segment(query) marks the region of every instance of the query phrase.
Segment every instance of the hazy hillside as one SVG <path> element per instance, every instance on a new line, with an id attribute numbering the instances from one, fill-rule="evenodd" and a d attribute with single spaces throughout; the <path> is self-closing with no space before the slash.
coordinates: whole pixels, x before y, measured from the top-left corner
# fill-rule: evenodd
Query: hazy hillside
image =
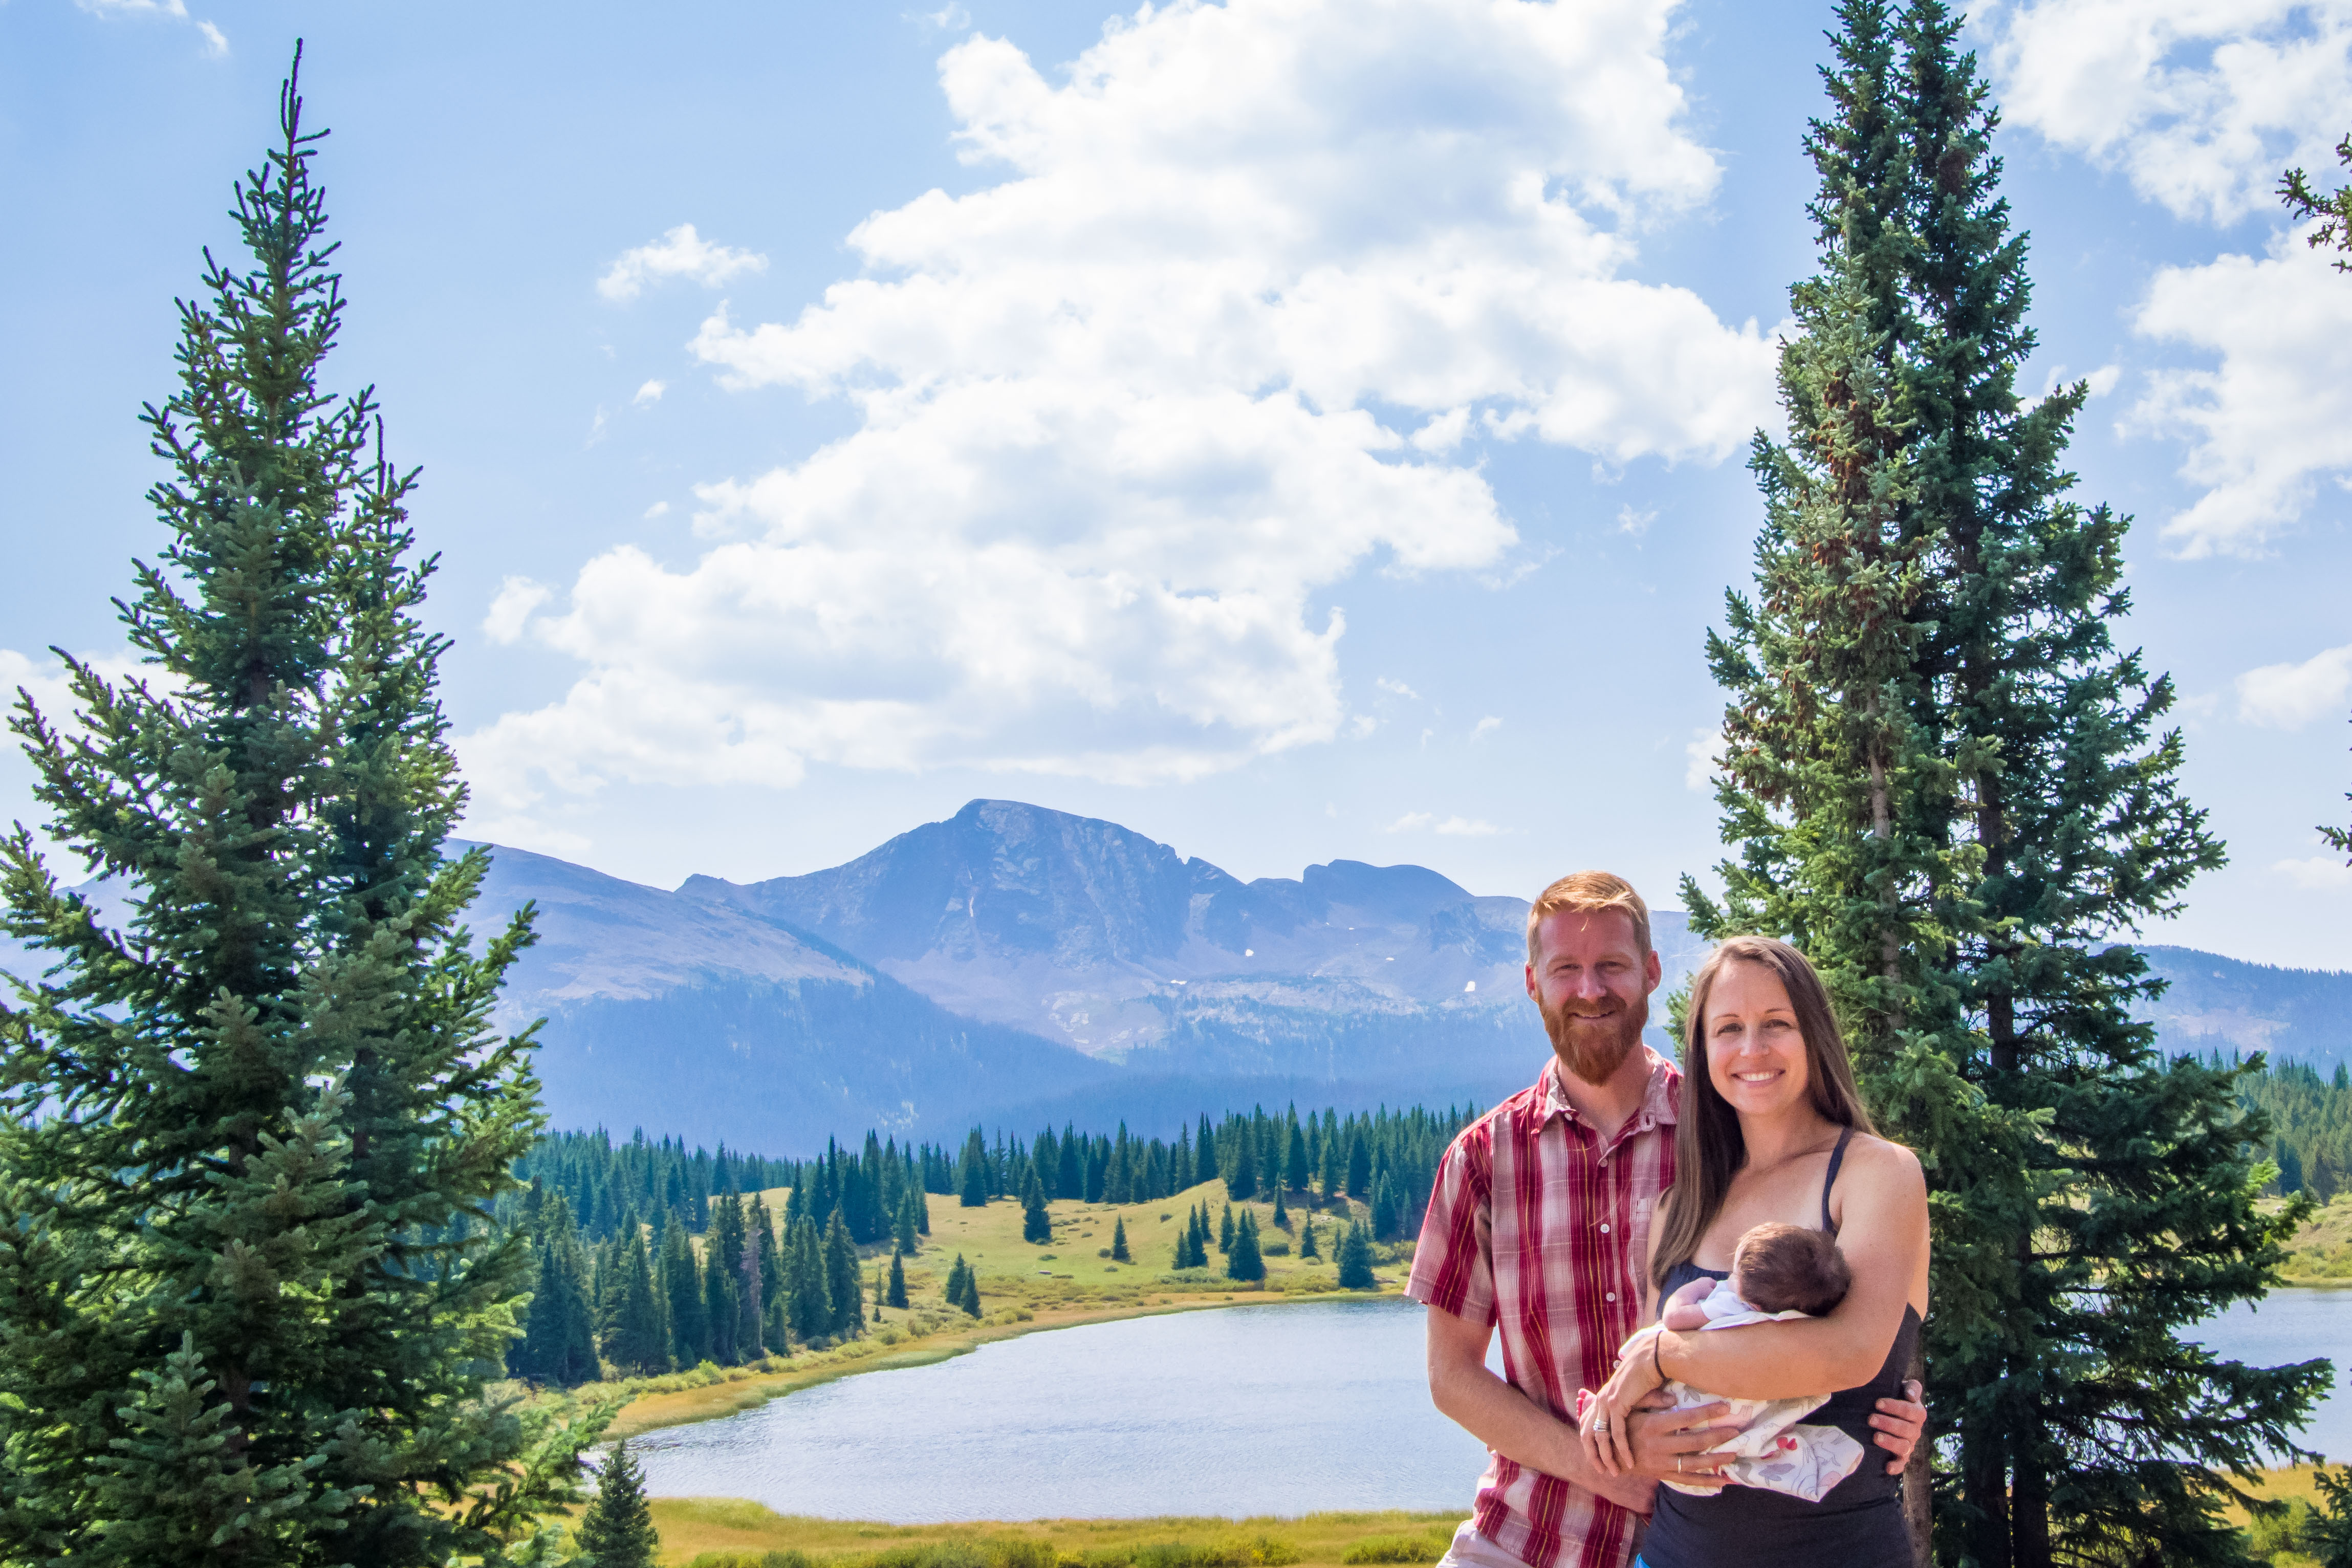
<path id="1" fill-rule="evenodd" d="M 2151 945 L 2145 949 L 2152 969 L 2170 983 L 2164 995 L 2142 1013 L 2158 1023 L 2165 1047 L 2177 1052 L 2269 1053 L 2273 1058 L 2301 1060 L 2321 1065 L 2352 1061 L 2352 973 L 2286 969 L 2241 961 L 2187 948 Z"/>

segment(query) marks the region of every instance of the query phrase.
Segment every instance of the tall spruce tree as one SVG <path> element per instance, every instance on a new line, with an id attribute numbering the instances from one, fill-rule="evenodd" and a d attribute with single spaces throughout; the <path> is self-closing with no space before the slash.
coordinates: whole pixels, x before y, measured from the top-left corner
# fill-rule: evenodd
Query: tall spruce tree
<path id="1" fill-rule="evenodd" d="M 2135 1008 L 2161 993 L 2138 949 L 2108 939 L 2177 910 L 2191 878 L 2223 862 L 2221 847 L 2179 789 L 2181 736 L 2159 728 L 2175 691 L 2111 636 L 2131 602 L 2121 584 L 2126 517 L 2071 501 L 2063 451 L 2088 389 L 2079 384 L 2022 407 L 2014 378 L 2032 347 L 2023 236 L 2012 233 L 1989 144 L 1998 115 L 1941 0 L 1916 0 L 1904 13 L 1916 348 L 1906 364 L 1923 416 L 1915 465 L 1919 505 L 1943 536 L 1930 585 L 1932 707 L 1981 868 L 1973 894 L 1983 918 L 1958 939 L 1953 966 L 1987 1047 L 1969 1070 L 1995 1103 L 2034 1127 L 2035 1227 L 2015 1242 L 2020 1300 L 1996 1361 L 1988 1342 L 1937 1380 L 1968 1408 L 1960 1427 L 1963 1549 L 1988 1564 L 2038 1564 L 2095 1553 L 2155 1554 L 2172 1563 L 2231 1561 L 2237 1550 L 2220 1509 L 2265 1453 L 2282 1453 L 2327 1379 L 2324 1363 L 2265 1370 L 2223 1361 L 2180 1337 L 2185 1329 L 2273 1284 L 2297 1215 L 2256 1210 L 2269 1127 L 2238 1110 L 2238 1079 L 2259 1068 L 2165 1058 Z"/>
<path id="2" fill-rule="evenodd" d="M 2305 237 L 2308 247 L 2339 252 L 2332 266 L 2341 272 L 2352 272 L 2352 263 L 2342 253 L 2352 252 L 2352 183 L 2323 195 L 2310 184 L 2305 171 L 2298 167 L 2284 171 L 2278 192 L 2294 222 L 2316 222 Z M 2352 827 L 2323 824 L 2316 828 L 2324 840 L 2335 849 L 2352 858 Z M 2352 135 L 2346 136 L 2335 149 L 2340 166 L 2352 171 Z M 2352 803 L 2352 792 L 2344 797 Z"/>
<path id="3" fill-rule="evenodd" d="M 2155 994 L 2139 953 L 2105 939 L 2176 908 L 2182 888 L 2221 854 L 2177 789 L 2179 738 L 2156 731 L 2172 691 L 2112 647 L 2125 520 L 2067 501 L 2060 459 L 2083 387 L 2021 407 L 2014 372 L 2032 350 L 2023 237 L 2011 232 L 1989 144 L 1996 116 L 1941 4 L 1847 0 L 1827 81 L 1834 110 L 1807 139 L 1817 170 L 1821 271 L 1791 292 L 1804 334 L 1784 349 L 1780 375 L 1790 440 L 1757 439 L 1753 465 L 1767 504 L 1753 603 L 1735 595 L 1708 659 L 1731 696 L 1718 795 L 1738 849 L 1719 906 L 1685 885 L 1701 934 L 1767 931 L 1804 947 L 1832 988 L 1874 1115 L 1926 1164 L 1936 1235 L 1926 1361 L 1934 1426 L 1955 1466 L 1935 1479 L 1937 1552 L 1991 1567 L 2072 1561 L 2223 1563 L 2234 1550 L 2216 1516 L 2223 1480 L 2296 1422 L 2311 1398 L 2311 1369 L 2254 1372 L 2180 1343 L 2176 1331 L 2264 1287 L 2284 1232 L 2252 1209 L 2263 1126 L 2234 1107 L 2234 1070 L 2159 1059 L 2130 1005 Z M 1922 1527 L 1931 1447 L 1920 1446 L 1906 1499 Z"/>
<path id="4" fill-rule="evenodd" d="M 1259 1243 L 1259 1234 L 1254 1210 L 1244 1209 L 1236 1228 L 1234 1243 L 1227 1256 L 1225 1273 L 1229 1279 L 1244 1281 L 1263 1280 L 1265 1272 Z"/>
<path id="5" fill-rule="evenodd" d="M 1041 1179 L 1033 1173 L 1024 1189 L 1023 1238 L 1034 1244 L 1050 1244 L 1054 1238 Z"/>
<path id="6" fill-rule="evenodd" d="M 659 1373 L 672 1368 L 669 1326 L 641 1231 L 633 1230 L 616 1242 L 616 1287 L 613 1325 L 605 1347 L 605 1357 L 628 1372 L 643 1374 Z"/>
<path id="7" fill-rule="evenodd" d="M 547 1200 L 541 1213 L 538 1279 L 528 1313 L 526 1336 L 508 1357 L 512 1374 L 570 1387 L 599 1376 L 586 1258 L 563 1194 L 559 1191 Z"/>
<path id="8" fill-rule="evenodd" d="M 582 1568 L 656 1568 L 659 1539 L 651 1517 L 642 1472 L 624 1442 L 617 1444 L 602 1468 L 596 1493 L 582 1518 L 578 1534 Z"/>
<path id="9" fill-rule="evenodd" d="M 279 140 L 234 193 L 246 268 L 206 259 L 202 297 L 180 305 L 179 391 L 143 416 L 172 475 L 148 492 L 169 534 L 156 565 L 141 564 L 121 619 L 155 678 L 116 684 L 66 658 L 84 738 L 23 701 L 16 718 L 53 837 L 129 895 L 121 930 L 58 885 L 23 827 L 0 847 L 5 927 L 53 963 L 0 1022 L 0 1560 L 188 1564 L 505 1563 L 572 1489 L 583 1432 L 485 1399 L 532 1287 L 528 1237 L 485 1222 L 541 1121 L 527 1036 L 501 1038 L 488 1026 L 502 974 L 531 937 L 521 918 L 477 952 L 458 923 L 489 864 L 480 849 L 445 861 L 443 845 L 465 802 L 436 694 L 442 642 L 416 619 L 434 563 L 410 559 L 414 476 L 389 465 L 370 394 L 337 399 L 319 381 L 344 309 L 312 164 L 322 133 L 302 130 L 298 57 L 280 96 Z"/>
<path id="10" fill-rule="evenodd" d="M 838 1209 L 828 1225 L 824 1243 L 824 1279 L 834 1309 L 831 1331 L 841 1340 L 856 1337 L 863 1331 L 863 1290 L 856 1246 Z"/>
<path id="11" fill-rule="evenodd" d="M 834 1299 L 826 1268 L 824 1244 L 814 1221 L 804 1213 L 793 1221 L 786 1253 L 786 1285 L 784 1293 L 792 1333 L 805 1344 L 832 1333 L 835 1315 Z"/>
<path id="12" fill-rule="evenodd" d="M 1362 1225 L 1342 1222 L 1336 1251 L 1339 1287 L 1349 1289 L 1371 1289 L 1377 1286 L 1369 1238 Z"/>
<path id="13" fill-rule="evenodd" d="M 657 1283 L 667 1311 L 673 1357 L 679 1367 L 691 1367 L 712 1355 L 706 1289 L 702 1268 L 684 1224 L 677 1211 L 665 1211 L 657 1243 L 658 1269 Z"/>

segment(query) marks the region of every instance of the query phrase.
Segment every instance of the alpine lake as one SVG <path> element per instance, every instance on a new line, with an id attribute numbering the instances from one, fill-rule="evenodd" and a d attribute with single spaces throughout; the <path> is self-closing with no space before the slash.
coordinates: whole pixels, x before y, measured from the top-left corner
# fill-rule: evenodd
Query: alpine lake
<path id="1" fill-rule="evenodd" d="M 1466 1510 L 1486 1450 L 1431 1406 L 1423 1373 L 1423 1307 L 1395 1298 L 1225 1307 L 1065 1328 L 982 1344 L 970 1355 L 818 1384 L 726 1417 L 647 1432 L 630 1441 L 654 1495 L 751 1499 L 781 1513 L 913 1524 L 988 1519 L 1137 1518 L 1178 1513 L 1240 1517 L 1353 1510 Z M 2223 1357 L 2263 1365 L 2352 1357 L 2352 1289 L 2288 1289 L 2211 1320 L 2195 1337 Z M 2352 1405 L 2338 1387 L 2303 1435 L 2306 1445 L 2339 1460 L 2352 1459 Z"/>

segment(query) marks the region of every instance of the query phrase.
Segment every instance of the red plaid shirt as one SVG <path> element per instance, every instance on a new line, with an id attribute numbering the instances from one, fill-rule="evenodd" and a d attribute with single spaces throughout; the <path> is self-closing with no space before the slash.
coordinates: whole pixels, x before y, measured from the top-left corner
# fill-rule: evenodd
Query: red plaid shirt
<path id="1" fill-rule="evenodd" d="M 1650 1225 L 1660 1195 L 1672 1183 L 1680 1072 L 1645 1047 L 1651 1069 L 1643 1104 L 1606 1145 L 1559 1092 L 1556 1059 L 1534 1084 L 1465 1129 L 1446 1152 L 1436 1177 L 1405 1294 L 1465 1320 L 1500 1327 L 1506 1380 L 1540 1406 L 1572 1425 L 1577 1390 L 1601 1387 L 1613 1369 L 1617 1348 L 1639 1325 Z M 1633 1549 L 1640 1517 L 1581 1488 L 1495 1454 L 1480 1480 L 1473 1514 L 1477 1532 L 1533 1568 L 1623 1568 Z"/>

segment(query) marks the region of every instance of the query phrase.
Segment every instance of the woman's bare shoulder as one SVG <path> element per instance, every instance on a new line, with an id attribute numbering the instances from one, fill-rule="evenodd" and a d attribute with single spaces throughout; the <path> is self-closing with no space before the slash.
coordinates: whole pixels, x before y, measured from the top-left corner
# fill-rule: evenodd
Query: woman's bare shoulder
<path id="1" fill-rule="evenodd" d="M 1895 1182 L 1925 1191 L 1924 1170 L 1916 1154 L 1905 1145 L 1874 1135 L 1859 1134 L 1850 1143 L 1846 1159 L 1846 1169 L 1870 1174 L 1874 1180 Z"/>

